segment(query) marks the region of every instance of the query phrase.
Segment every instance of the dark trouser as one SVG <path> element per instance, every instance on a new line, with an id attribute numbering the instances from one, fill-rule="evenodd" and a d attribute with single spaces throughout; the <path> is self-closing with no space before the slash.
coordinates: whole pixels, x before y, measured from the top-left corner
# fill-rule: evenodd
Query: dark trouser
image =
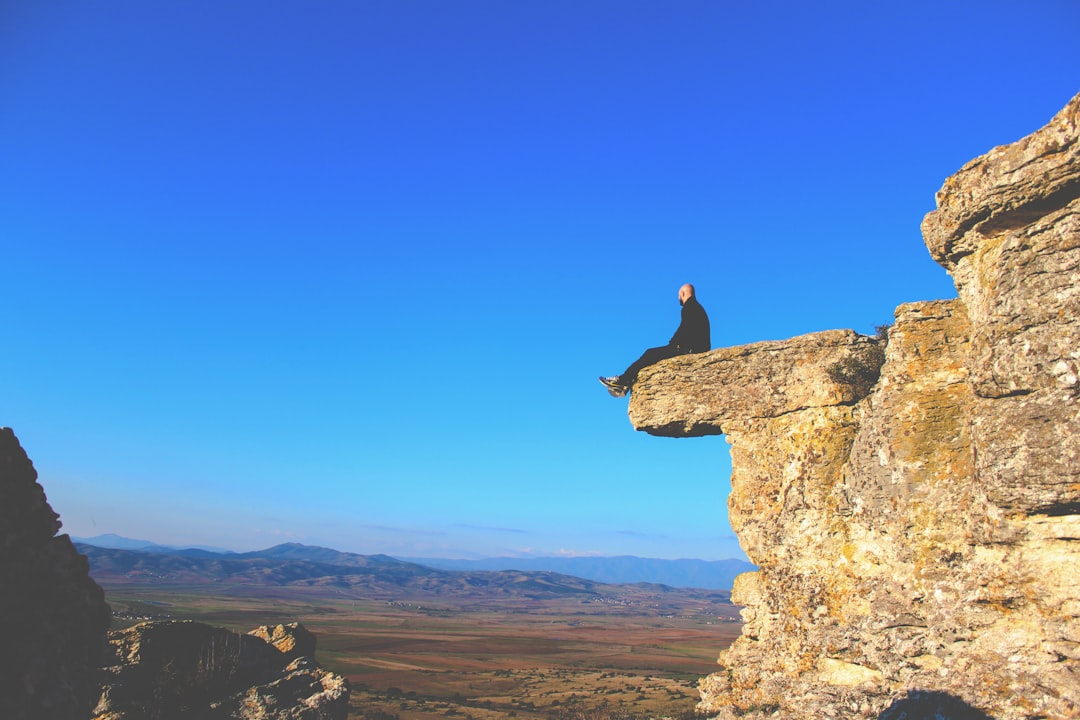
<path id="1" fill-rule="evenodd" d="M 631 388 L 636 381 L 640 371 L 644 368 L 666 359 L 687 353 L 674 345 L 666 345 L 661 347 L 649 348 L 619 376 L 620 384 Z"/>

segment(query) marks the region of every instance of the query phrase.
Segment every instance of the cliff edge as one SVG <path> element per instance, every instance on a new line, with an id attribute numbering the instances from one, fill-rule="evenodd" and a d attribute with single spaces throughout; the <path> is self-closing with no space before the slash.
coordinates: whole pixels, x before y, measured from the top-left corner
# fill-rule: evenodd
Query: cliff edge
<path id="1" fill-rule="evenodd" d="M 847 331 L 827 331 L 780 342 L 766 342 L 667 360 L 644 371 L 630 399 L 629 416 L 636 429 L 667 436 L 726 435 L 732 457 L 730 519 L 748 556 L 760 569 L 737 577 L 733 600 L 745 606 L 743 635 L 719 657 L 720 670 L 701 681 L 702 710 L 718 718 L 900 717 L 913 702 L 999 720 L 1080 717 L 1080 274 L 1080 94 L 1041 130 L 971 161 L 946 181 L 921 228 L 930 253 L 955 278 L 959 299 L 907 304 L 898 308 L 886 342 Z"/>

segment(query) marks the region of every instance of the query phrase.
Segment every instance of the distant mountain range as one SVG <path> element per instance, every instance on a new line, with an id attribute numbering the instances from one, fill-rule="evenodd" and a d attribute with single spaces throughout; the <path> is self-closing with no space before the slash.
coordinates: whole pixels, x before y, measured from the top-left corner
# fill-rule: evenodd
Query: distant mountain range
<path id="1" fill-rule="evenodd" d="M 607 613 L 640 612 L 671 614 L 690 612 L 735 616 L 729 592 L 722 590 L 675 588 L 657 584 L 608 584 L 548 571 L 491 571 L 441 570 L 380 555 L 367 556 L 296 544 L 286 544 L 250 553 L 215 553 L 200 549 L 160 550 L 105 548 L 77 542 L 76 549 L 88 558 L 91 576 L 110 593 L 123 586 L 167 592 L 172 588 L 240 597 L 254 594 L 263 597 L 323 596 L 394 602 L 446 603 L 459 606 L 533 607 L 532 603 L 558 601 Z"/>
<path id="2" fill-rule="evenodd" d="M 233 554 L 229 550 L 205 546 L 171 546 L 158 544 L 150 541 L 129 538 L 109 533 L 87 538 L 71 536 L 72 542 L 96 546 L 102 548 L 136 550 L 147 552 L 164 552 L 171 553 L 181 551 L 204 551 L 216 554 Z"/>
<path id="3" fill-rule="evenodd" d="M 730 590 L 735 576 L 756 569 L 751 563 L 736 559 L 709 561 L 694 559 L 679 559 L 675 560 L 644 558 L 633 556 L 579 557 L 493 558 L 469 560 L 419 558 L 400 558 L 407 561 L 445 570 L 494 571 L 512 570 L 523 571 L 548 571 L 562 573 L 603 583 L 634 583 L 643 582 L 667 585 L 671 587 Z"/>
<path id="4" fill-rule="evenodd" d="M 363 585 L 377 593 L 401 589 L 402 583 L 452 587 L 463 583 L 473 587 L 506 581 L 516 590 L 522 590 L 523 575 L 543 576 L 542 587 L 583 588 L 583 583 L 624 584 L 647 583 L 672 587 L 729 590 L 735 575 L 755 568 L 743 560 L 664 560 L 629 556 L 603 557 L 493 558 L 477 560 L 461 560 L 422 558 L 393 558 L 386 555 L 358 555 L 324 547 L 287 543 L 251 553 L 234 553 L 206 547 L 175 547 L 109 534 L 85 538 L 72 538 L 83 555 L 90 558 L 92 573 L 114 581 L 154 578 L 191 582 L 231 582 L 273 584 L 316 584 Z M 493 576 L 503 572 L 502 579 Z"/>

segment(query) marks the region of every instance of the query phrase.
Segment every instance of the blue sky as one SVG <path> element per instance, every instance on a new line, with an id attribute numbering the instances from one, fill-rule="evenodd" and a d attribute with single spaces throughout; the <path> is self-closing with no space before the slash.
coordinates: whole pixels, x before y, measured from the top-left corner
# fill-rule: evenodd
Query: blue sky
<path id="1" fill-rule="evenodd" d="M 1011 2 L 605 2 L 545 0 L 73 1 L 7 0 L 0 8 L 0 424 L 15 428 L 68 532 L 84 536 L 110 532 L 167 543 L 253 549 L 291 540 L 363 553 L 457 557 L 568 553 L 716 559 L 742 556 L 726 519 L 731 459 L 723 439 L 663 440 L 632 431 L 624 401 L 609 397 L 595 377 L 619 372 L 646 347 L 665 343 L 678 323 L 677 287 L 692 281 L 712 319 L 714 345 L 733 345 L 835 328 L 871 333 L 903 302 L 954 296 L 953 285 L 923 247 L 918 226 L 945 178 L 970 159 L 1040 128 L 1080 87 L 1080 3 L 1070 0 Z"/>

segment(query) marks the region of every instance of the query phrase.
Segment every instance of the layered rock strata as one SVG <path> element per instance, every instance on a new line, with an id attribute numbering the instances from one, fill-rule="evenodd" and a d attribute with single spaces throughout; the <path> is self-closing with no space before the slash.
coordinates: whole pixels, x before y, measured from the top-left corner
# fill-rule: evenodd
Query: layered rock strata
<path id="1" fill-rule="evenodd" d="M 7 720 L 85 720 L 95 698 L 94 675 L 105 645 L 105 635 L 111 619 L 102 589 L 89 577 L 87 560 L 77 552 L 67 535 L 56 535 L 61 526 L 58 516 L 50 507 L 34 467 L 10 428 L 0 428 L 0 635 L 4 639 L 0 651 L 0 718 Z"/>
<path id="2" fill-rule="evenodd" d="M 911 717 L 910 707 L 951 707 L 955 713 L 1009 720 L 1080 718 L 1080 257 L 1080 96 L 1076 97 L 1043 130 L 973 161 L 946 182 L 922 227 L 927 246 L 956 282 L 959 299 L 900 306 L 880 364 L 881 343 L 849 332 L 834 331 L 667 360 L 643 372 L 631 398 L 629 414 L 634 427 L 659 435 L 726 435 L 732 454 L 731 522 L 757 571 L 737 578 L 733 598 L 745 607 L 743 635 L 719 657 L 720 670 L 702 681 L 702 710 L 721 718 L 834 718 Z"/>
<path id="3" fill-rule="evenodd" d="M 111 633 L 109 658 L 103 672 L 103 687 L 93 720 L 344 720 L 348 713 L 349 688 L 344 678 L 320 668 L 313 658 L 316 638 L 299 624 L 260 627 L 245 635 L 191 621 L 145 622 L 121 632 Z"/>

